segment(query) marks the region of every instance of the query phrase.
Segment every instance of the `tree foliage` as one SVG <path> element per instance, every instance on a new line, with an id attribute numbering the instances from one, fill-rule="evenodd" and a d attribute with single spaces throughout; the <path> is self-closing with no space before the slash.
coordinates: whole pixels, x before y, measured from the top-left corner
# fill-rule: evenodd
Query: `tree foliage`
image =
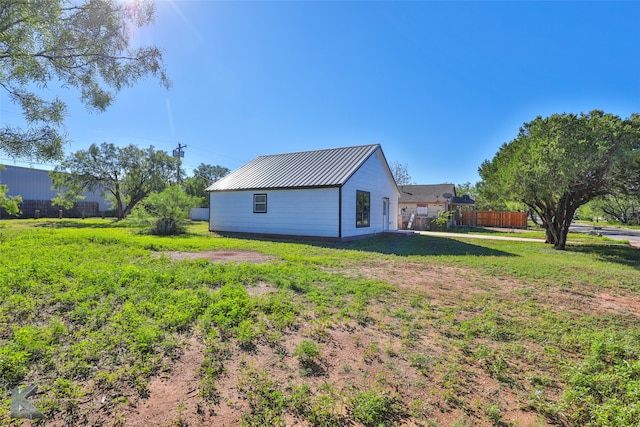
<path id="1" fill-rule="evenodd" d="M 53 202 L 63 207 L 79 198 L 82 191 L 102 191 L 104 195 L 111 196 L 116 211 L 119 219 L 125 218 L 137 204 L 154 191 L 159 192 L 167 186 L 174 175 L 177 159 L 163 151 L 155 150 L 152 146 L 147 149 L 141 149 L 133 145 L 121 148 L 109 143 L 104 143 L 100 145 L 92 144 L 88 150 L 81 150 L 69 156 L 51 174 L 54 188 L 59 191 L 58 196 Z"/>
<path id="2" fill-rule="evenodd" d="M 455 184 L 456 195 L 459 196 L 469 195 L 471 199 L 475 200 L 475 205 L 477 209 L 487 209 L 489 208 L 483 200 L 478 191 L 477 184 L 473 184 L 469 181 L 461 184 Z"/>
<path id="3" fill-rule="evenodd" d="M 206 192 L 206 188 L 226 175 L 231 171 L 227 168 L 219 165 L 214 166 L 202 163 L 198 167 L 194 169 L 192 177 L 189 177 L 183 181 L 183 188 L 187 194 L 196 198 L 197 200 L 197 204 L 202 207 L 209 207 L 209 199 Z"/>
<path id="4" fill-rule="evenodd" d="M 615 193 L 616 189 L 625 186 L 632 178 L 632 173 L 626 166 L 638 149 L 640 116 L 634 114 L 627 119 L 595 110 L 587 114 L 555 114 L 545 118 L 539 117 L 524 125 L 515 139 L 503 145 L 492 160 L 483 162 L 479 169 L 482 180 L 478 185 L 480 193 L 485 199 L 503 203 L 516 202 L 524 204 L 539 217 L 546 232 L 547 242 L 553 244 L 556 249 L 565 249 L 568 230 L 577 208 L 597 197 Z"/>
<path id="5" fill-rule="evenodd" d="M 58 95 L 46 100 L 44 94 L 51 93 L 51 85 L 79 90 L 82 101 L 90 111 L 104 111 L 112 102 L 117 92 L 136 83 L 147 75 L 156 76 L 166 88 L 170 85 L 165 73 L 161 51 L 156 46 L 134 47 L 132 43 L 134 29 L 151 23 L 154 18 L 154 3 L 146 0 L 116 1 L 109 0 L 9 0 L 0 2 L 0 87 L 5 90 L 11 100 L 21 108 L 26 127 L 8 126 L 0 127 L 0 151 L 14 158 L 28 158 L 46 160 L 62 158 L 65 136 L 62 128 L 67 106 Z"/>
<path id="6" fill-rule="evenodd" d="M 408 164 L 403 164 L 397 161 L 392 161 L 389 166 L 393 176 L 398 186 L 404 185 L 408 185 L 412 184 L 411 176 L 408 171 Z"/>
<path id="7" fill-rule="evenodd" d="M 197 204 L 196 198 L 189 195 L 179 186 L 174 184 L 167 187 L 161 192 L 153 192 L 134 209 L 133 216 L 136 216 L 135 221 L 149 227 L 151 232 L 158 235 L 175 235 L 182 234 L 186 231 L 186 227 L 189 210 Z"/>
<path id="8" fill-rule="evenodd" d="M 592 203 L 592 207 L 598 211 L 603 212 L 604 216 L 614 221 L 624 224 L 628 224 L 639 219 L 640 207 L 640 197 L 621 193 L 616 193 L 597 198 Z"/>
<path id="9" fill-rule="evenodd" d="M 8 191 L 8 186 L 0 184 L 0 208 L 4 209 L 8 214 L 12 215 L 16 215 L 20 213 L 19 205 L 23 202 L 21 196 L 11 196 L 7 195 Z M 0 170 L 5 168 L 0 164 Z"/>

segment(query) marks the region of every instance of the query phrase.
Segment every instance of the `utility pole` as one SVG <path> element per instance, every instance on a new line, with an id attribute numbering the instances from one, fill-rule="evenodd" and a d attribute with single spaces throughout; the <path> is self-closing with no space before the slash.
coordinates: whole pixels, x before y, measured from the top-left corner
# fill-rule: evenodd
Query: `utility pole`
<path id="1" fill-rule="evenodd" d="M 188 146 L 186 145 L 181 145 L 179 142 L 177 149 L 173 149 L 173 157 L 177 158 L 177 183 L 180 183 L 180 178 L 181 160 L 184 156 L 184 151 L 182 150 Z"/>

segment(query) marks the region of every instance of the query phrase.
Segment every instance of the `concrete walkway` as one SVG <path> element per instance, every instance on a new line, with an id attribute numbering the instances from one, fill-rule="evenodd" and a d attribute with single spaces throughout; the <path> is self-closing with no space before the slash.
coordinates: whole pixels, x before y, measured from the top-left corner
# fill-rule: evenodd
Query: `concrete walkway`
<path id="1" fill-rule="evenodd" d="M 545 239 L 534 238 L 516 237 L 479 234 L 472 234 L 449 232 L 442 232 L 426 231 L 414 230 L 414 233 L 427 236 L 443 237 L 454 238 L 470 238 L 479 239 L 494 240 L 517 241 L 544 243 Z"/>

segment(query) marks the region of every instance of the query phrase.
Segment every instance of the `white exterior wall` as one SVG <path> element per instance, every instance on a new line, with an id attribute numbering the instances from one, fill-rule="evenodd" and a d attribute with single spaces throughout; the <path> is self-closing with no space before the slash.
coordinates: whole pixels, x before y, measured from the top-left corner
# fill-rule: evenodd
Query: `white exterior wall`
<path id="1" fill-rule="evenodd" d="M 209 220 L 209 208 L 192 208 L 189 213 L 189 219 L 194 220 L 206 221 Z"/>
<path id="2" fill-rule="evenodd" d="M 338 237 L 339 220 L 338 215 L 339 195 L 338 188 L 315 189 L 265 190 L 246 191 L 210 192 L 210 231 L 218 231 L 309 236 L 332 237 Z M 253 213 L 253 194 L 267 194 L 267 213 Z"/>
<path id="3" fill-rule="evenodd" d="M 389 204 L 388 231 L 397 230 L 398 200 L 398 193 L 381 151 L 377 150 L 357 171 L 342 188 L 342 237 L 347 237 L 379 233 L 384 232 L 383 221 L 383 198 L 389 198 Z M 356 190 L 370 191 L 370 226 L 357 228 L 355 212 L 356 208 Z"/>

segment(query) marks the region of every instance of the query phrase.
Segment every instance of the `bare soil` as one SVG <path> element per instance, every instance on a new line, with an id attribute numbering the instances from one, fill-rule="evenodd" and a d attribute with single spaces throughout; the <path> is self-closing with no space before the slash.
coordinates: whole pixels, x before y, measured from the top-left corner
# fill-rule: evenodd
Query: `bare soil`
<path id="1" fill-rule="evenodd" d="M 424 324 L 425 318 L 409 319 L 405 324 L 390 314 L 417 299 L 439 313 L 461 304 L 469 304 L 469 312 L 482 309 L 474 306 L 474 297 L 485 295 L 517 300 L 529 286 L 515 281 L 483 276 L 465 268 L 433 266 L 407 260 L 386 260 L 341 273 L 352 276 L 380 280 L 395 286 L 400 291 L 397 301 L 369 305 L 362 321 L 345 318 L 328 324 L 309 306 L 302 314 L 305 320 L 299 328 L 287 331 L 278 347 L 261 341 L 250 351 L 231 345 L 232 356 L 225 361 L 225 371 L 216 382 L 220 394 L 217 406 L 206 405 L 199 394 L 205 344 L 202 338 L 195 335 L 187 338 L 182 352 L 166 372 L 151 379 L 146 398 L 134 398 L 117 410 L 118 417 L 106 423 L 95 420 L 97 425 L 154 426 L 237 426 L 250 404 L 242 390 L 247 388 L 250 381 L 268 370 L 268 378 L 283 389 L 290 390 L 300 384 L 310 385 L 312 391 L 325 393 L 329 390 L 348 396 L 352 389 L 383 389 L 414 412 L 411 416 L 401 414 L 389 423 L 393 425 L 546 426 L 552 423 L 535 412 L 527 403 L 536 390 L 524 377 L 536 374 L 535 361 L 517 360 L 506 361 L 514 382 L 496 380 L 482 360 L 447 343 L 447 325 L 429 325 L 420 335 L 412 350 L 428 361 L 422 373 L 414 367 L 403 343 L 412 338 L 402 331 L 413 322 Z M 640 300 L 627 295 L 551 288 L 536 290 L 535 300 L 558 310 L 584 310 L 622 314 L 640 317 Z M 255 252 L 242 251 L 164 252 L 174 260 L 202 258 L 215 262 L 267 262 L 274 258 Z M 313 372 L 306 371 L 293 353 L 301 340 L 310 338 L 320 343 L 322 357 Z M 261 283 L 247 290 L 253 297 L 278 290 L 268 283 Z M 285 420 L 287 425 L 310 425 L 289 414 Z M 342 425 L 359 425 L 349 420 L 344 408 L 334 408 L 346 420 Z M 561 392 L 551 384 L 545 391 L 553 399 Z M 545 350 L 532 345 L 527 351 L 534 355 L 543 354 Z M 461 358 L 469 362 L 464 368 L 457 366 Z M 501 417 L 490 415 L 496 407 Z"/>
<path id="2" fill-rule="evenodd" d="M 213 262 L 233 262 L 240 263 L 244 262 L 253 263 L 260 263 L 267 262 L 273 259 L 274 257 L 257 252 L 230 250 L 211 250 L 213 251 L 190 252 L 168 251 L 161 253 L 175 260 L 190 259 L 206 259 Z"/>

